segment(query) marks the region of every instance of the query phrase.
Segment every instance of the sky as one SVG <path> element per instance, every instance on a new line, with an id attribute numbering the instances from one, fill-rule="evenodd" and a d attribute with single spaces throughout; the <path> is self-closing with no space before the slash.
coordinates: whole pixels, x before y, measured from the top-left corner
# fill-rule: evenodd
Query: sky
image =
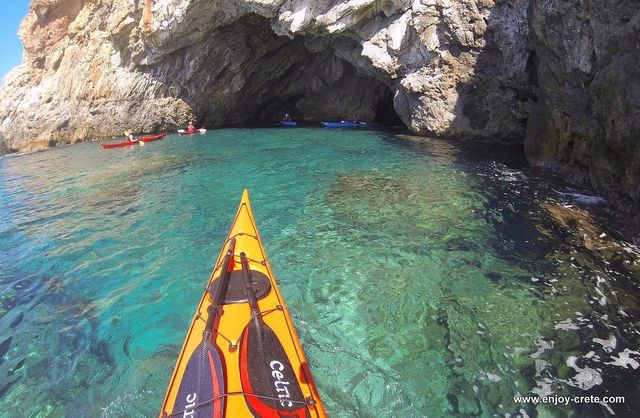
<path id="1" fill-rule="evenodd" d="M 17 32 L 21 22 L 26 15 L 29 9 L 30 0 L 4 0 L 0 6 L 0 80 L 4 79 L 7 73 L 14 67 L 20 64 L 22 60 L 23 48 L 21 41 L 18 37 Z"/>

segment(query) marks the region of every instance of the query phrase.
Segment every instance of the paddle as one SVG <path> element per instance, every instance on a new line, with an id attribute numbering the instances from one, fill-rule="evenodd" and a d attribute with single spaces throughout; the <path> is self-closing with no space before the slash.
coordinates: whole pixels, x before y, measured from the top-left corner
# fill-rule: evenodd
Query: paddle
<path id="1" fill-rule="evenodd" d="M 199 417 L 220 418 L 224 417 L 225 396 L 225 376 L 221 355 L 211 341 L 214 323 L 219 315 L 222 295 L 233 267 L 233 255 L 235 247 L 235 238 L 231 238 L 220 272 L 220 285 L 216 287 L 215 293 L 211 295 L 212 301 L 207 310 L 208 315 L 202 341 L 198 347 L 194 350 L 189 359 L 180 384 L 173 413 L 182 416 L 195 418 Z"/>
<path id="2" fill-rule="evenodd" d="M 283 346 L 274 331 L 265 323 L 259 310 L 246 255 L 243 251 L 240 255 L 247 296 L 251 312 L 251 320 L 243 331 L 240 341 L 239 354 L 241 381 L 246 403 L 250 410 L 256 417 L 267 418 L 293 417 L 302 418 L 310 417 L 302 392 L 294 371 Z"/>

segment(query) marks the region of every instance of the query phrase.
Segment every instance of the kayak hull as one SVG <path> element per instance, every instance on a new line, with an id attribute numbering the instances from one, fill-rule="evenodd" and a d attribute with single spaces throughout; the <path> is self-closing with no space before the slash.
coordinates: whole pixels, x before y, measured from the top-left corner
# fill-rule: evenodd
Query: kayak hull
<path id="1" fill-rule="evenodd" d="M 258 305 L 264 323 L 275 333 L 291 365 L 301 389 L 302 399 L 297 400 L 303 412 L 284 416 L 316 418 L 325 418 L 326 414 L 320 399 L 289 313 L 270 266 L 256 227 L 247 191 L 245 189 L 239 208 L 206 287 L 218 285 L 224 257 L 233 239 L 235 243 L 232 272 L 223 301 L 221 312 L 214 322 L 212 342 L 220 354 L 224 368 L 225 396 L 208 403 L 214 405 L 224 399 L 222 416 L 232 418 L 253 418 L 252 409 L 260 395 L 274 396 L 268 393 L 251 392 L 257 396 L 243 396 L 243 384 L 246 380 L 247 368 L 245 358 L 240 358 L 250 322 L 253 325 L 249 304 L 245 301 L 227 300 L 234 281 L 242 278 L 241 253 L 246 253 L 255 286 L 266 288 L 263 292 L 257 291 Z M 184 405 L 185 401 L 178 398 L 181 386 L 191 381 L 187 368 L 190 359 L 199 355 L 198 348 L 202 346 L 203 334 L 209 314 L 207 309 L 212 302 L 210 293 L 205 291 L 201 299 L 179 355 L 159 416 L 181 416 L 185 413 L 193 414 L 192 410 L 184 411 L 177 405 Z M 258 284 L 257 278 L 266 280 L 265 286 Z M 197 404 L 211 400 L 198 398 Z M 264 352 L 266 356 L 273 354 Z"/>
<path id="2" fill-rule="evenodd" d="M 376 127 L 379 125 L 376 123 L 370 123 L 360 122 L 356 123 L 347 121 L 343 121 L 339 122 L 321 122 L 321 124 L 328 128 L 365 128 Z"/>
<path id="3" fill-rule="evenodd" d="M 149 137 L 140 138 L 139 141 L 142 142 L 149 143 L 147 142 L 152 142 L 164 139 L 166 135 L 164 132 L 160 134 L 155 136 Z"/>
<path id="4" fill-rule="evenodd" d="M 105 149 L 122 147 L 133 146 L 138 145 L 139 142 L 151 142 L 163 139 L 166 135 L 166 133 L 162 133 L 155 136 L 147 137 L 143 137 L 133 141 L 124 141 L 119 143 L 101 144 L 101 146 Z"/>
<path id="5" fill-rule="evenodd" d="M 280 121 L 280 125 L 282 126 L 289 127 L 295 127 L 297 126 L 297 122 L 295 121 Z"/>
<path id="6" fill-rule="evenodd" d="M 120 147 L 134 146 L 138 144 L 138 142 L 136 141 L 126 141 L 124 142 L 119 143 L 101 144 L 101 145 L 103 149 L 117 148 Z"/>

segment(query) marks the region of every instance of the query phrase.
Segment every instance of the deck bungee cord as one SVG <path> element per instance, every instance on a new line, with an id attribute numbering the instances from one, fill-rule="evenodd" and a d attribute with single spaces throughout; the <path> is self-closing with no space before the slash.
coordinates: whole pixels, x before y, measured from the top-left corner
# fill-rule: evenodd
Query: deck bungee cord
<path id="1" fill-rule="evenodd" d="M 268 400 L 278 401 L 281 399 L 273 397 L 264 395 L 259 395 L 254 393 L 240 392 L 231 392 L 222 394 L 215 399 L 211 399 L 195 405 L 195 408 L 198 408 L 206 406 L 224 397 L 239 396 L 251 396 Z M 181 416 L 188 410 L 182 410 L 180 411 L 175 411 L 168 415 L 162 415 L 163 418 L 167 418 Z M 292 403 L 308 406 L 315 406 L 315 401 L 311 400 L 306 400 L 304 401 L 292 401 Z"/>

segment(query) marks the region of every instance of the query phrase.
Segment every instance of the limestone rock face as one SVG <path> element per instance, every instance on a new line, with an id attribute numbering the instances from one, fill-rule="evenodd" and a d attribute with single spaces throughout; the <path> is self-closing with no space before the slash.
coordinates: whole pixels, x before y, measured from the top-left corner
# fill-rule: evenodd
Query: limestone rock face
<path id="1" fill-rule="evenodd" d="M 34 0 L 20 31 L 26 50 L 24 63 L 7 77 L 0 98 L 0 141 L 7 150 L 36 149 L 54 144 L 121 134 L 125 130 L 147 132 L 184 125 L 190 119 L 212 126 L 275 120 L 283 111 L 308 120 L 340 119 L 353 115 L 370 120 L 385 112 L 395 114 L 413 131 L 428 134 L 516 140 L 524 135 L 526 115 L 519 90 L 526 87 L 526 1 L 494 4 L 493 0 L 352 0 L 348 1 L 262 0 L 224 0 L 212 2 L 197 0 L 110 0 L 87 2 L 80 0 Z"/>
<path id="2" fill-rule="evenodd" d="M 26 47 L 24 63 L 6 77 L 0 96 L 0 151 L 37 149 L 61 143 L 118 135 L 124 131 L 149 132 L 183 126 L 191 119 L 211 127 L 277 120 L 285 111 L 305 120 L 340 119 L 354 115 L 362 119 L 401 122 L 418 134 L 479 140 L 525 142 L 525 150 L 533 161 L 553 161 L 585 168 L 595 185 L 616 188 L 640 202 L 639 133 L 640 84 L 638 39 L 640 12 L 634 0 L 297 0 L 34 0 L 19 32 Z"/>
<path id="3" fill-rule="evenodd" d="M 593 183 L 605 190 L 620 190 L 640 203 L 640 10 L 637 1 L 585 0 L 566 0 L 560 1 L 532 0 L 530 24 L 532 47 L 536 54 L 532 69 L 535 73 L 535 87 L 537 99 L 531 106 L 525 145 L 529 157 L 541 161 L 555 161 L 584 167 Z"/>

